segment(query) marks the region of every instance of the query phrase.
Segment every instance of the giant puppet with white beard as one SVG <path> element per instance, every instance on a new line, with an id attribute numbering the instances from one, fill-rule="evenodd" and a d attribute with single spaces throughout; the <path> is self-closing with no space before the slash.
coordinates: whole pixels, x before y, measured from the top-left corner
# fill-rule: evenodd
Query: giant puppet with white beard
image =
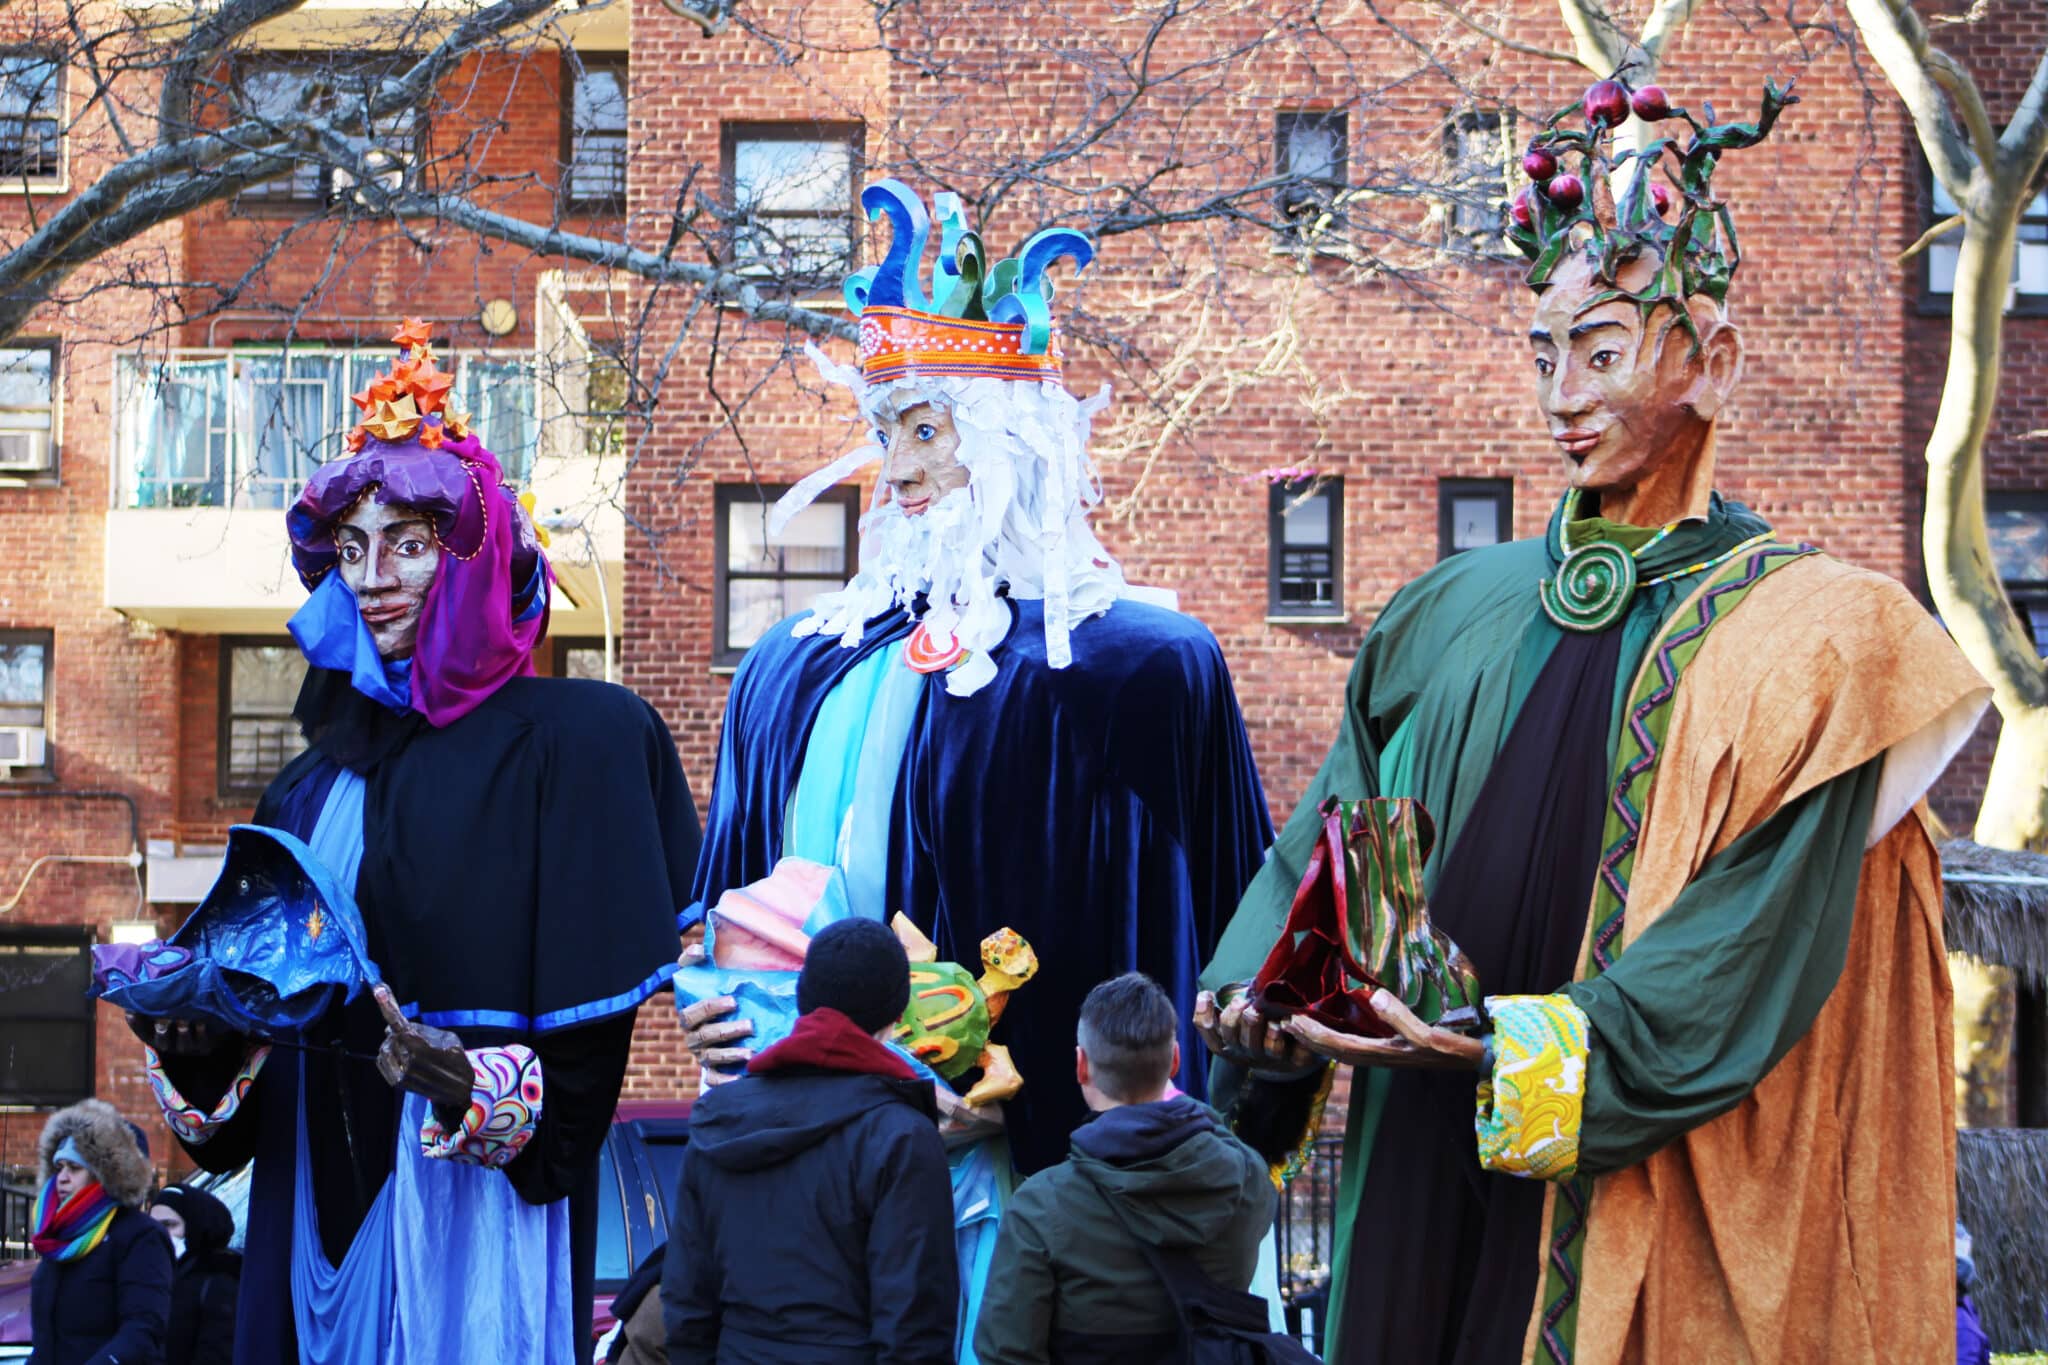
<path id="1" fill-rule="evenodd" d="M 1102 495 L 1086 450 L 1090 420 L 1108 395 L 1080 402 L 1064 388 L 1044 271 L 1061 257 L 1086 265 L 1093 247 L 1074 232 L 1043 231 L 983 276 L 980 244 L 942 196 L 940 263 L 931 300 L 918 277 L 930 219 L 909 188 L 888 180 L 867 188 L 862 204 L 893 223 L 889 256 L 847 282 L 861 337 L 854 367 L 812 353 L 824 376 L 854 393 L 875 439 L 798 484 L 774 510 L 771 532 L 830 485 L 879 460 L 883 468 L 861 528 L 859 573 L 805 612 L 770 629 L 746 656 L 730 695 L 692 910 L 697 917 L 792 861 L 827 869 L 838 913 L 908 917 L 950 961 L 978 963 L 983 936 L 1011 927 L 1037 948 L 1039 975 L 1011 1001 L 995 1032 L 1026 1082 L 1003 1107 L 1009 1154 L 1020 1176 L 1059 1161 L 1086 1111 L 1073 1080 L 1074 1024 L 1092 985 L 1132 969 L 1149 973 L 1190 1017 L 1198 973 L 1271 839 L 1270 821 L 1229 675 L 1216 639 L 1163 592 L 1130 587 L 1086 519 Z M 745 1058 L 745 1022 L 719 1022 L 723 1000 L 686 1012 L 692 1045 L 711 1067 Z M 1196 1035 L 1186 1032 L 1179 1086 L 1199 1099 L 1207 1090 Z"/>

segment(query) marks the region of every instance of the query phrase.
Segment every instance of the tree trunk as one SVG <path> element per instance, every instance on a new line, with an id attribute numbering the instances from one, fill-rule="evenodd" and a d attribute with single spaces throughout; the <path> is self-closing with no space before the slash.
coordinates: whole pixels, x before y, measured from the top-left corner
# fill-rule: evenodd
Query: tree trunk
<path id="1" fill-rule="evenodd" d="M 2016 214 L 1979 208 L 1987 196 L 1981 167 L 1971 192 L 1955 281 L 1949 363 L 1937 418 L 1926 449 L 1928 476 L 1923 548 L 1930 591 L 1939 614 L 1967 658 L 1991 683 L 2004 727 L 1975 834 L 1986 845 L 2013 848 L 2048 847 L 2048 679 L 2006 596 L 1991 556 L 1985 520 L 1982 455 L 1999 388 L 2003 316 L 2014 247 Z"/>

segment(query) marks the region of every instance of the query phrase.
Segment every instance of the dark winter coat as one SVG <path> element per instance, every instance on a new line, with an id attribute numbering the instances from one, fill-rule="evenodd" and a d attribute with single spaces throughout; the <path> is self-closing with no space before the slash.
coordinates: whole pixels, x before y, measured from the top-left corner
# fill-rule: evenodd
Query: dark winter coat
<path id="1" fill-rule="evenodd" d="M 801 1017 L 789 1038 L 755 1057 L 747 1076 L 709 1091 L 695 1107 L 674 1209 L 662 1288 L 670 1365 L 953 1365 L 958 1288 L 949 1164 L 937 1130 L 931 1084 L 835 1010 L 820 1009 Z"/>
<path id="2" fill-rule="evenodd" d="M 172 1255 L 168 1236 L 141 1208 L 151 1181 L 150 1165 L 137 1146 L 134 1131 L 105 1101 L 88 1100 L 56 1113 L 45 1127 L 40 1146 L 40 1180 L 49 1180 L 56 1150 L 71 1138 L 107 1193 L 121 1206 L 97 1248 L 68 1263 L 46 1258 L 38 1264 L 31 1281 L 32 1365 L 160 1365 L 170 1297 Z"/>
<path id="3" fill-rule="evenodd" d="M 231 1365 L 242 1257 L 228 1248 L 234 1232 L 233 1217 L 220 1201 L 204 1191 L 174 1185 L 158 1193 L 154 1203 L 175 1208 L 185 1222 L 186 1250 L 175 1262 L 170 1316 L 165 1349 L 165 1365 Z"/>
<path id="4" fill-rule="evenodd" d="M 1191 1098 L 1177 1098 L 1102 1112 L 1073 1135 L 1068 1161 L 1039 1173 L 1020 1186 L 1004 1213 L 973 1342 L 982 1365 L 1140 1365 L 1177 1359 L 1178 1344 L 1172 1303 L 1141 1251 L 1082 1168 L 1120 1201 L 1125 1217 L 1154 1247 L 1187 1250 L 1210 1277 L 1229 1289 L 1246 1290 L 1256 1269 L 1260 1243 L 1272 1225 L 1276 1198 L 1265 1161 L 1227 1131 L 1215 1113 Z"/>

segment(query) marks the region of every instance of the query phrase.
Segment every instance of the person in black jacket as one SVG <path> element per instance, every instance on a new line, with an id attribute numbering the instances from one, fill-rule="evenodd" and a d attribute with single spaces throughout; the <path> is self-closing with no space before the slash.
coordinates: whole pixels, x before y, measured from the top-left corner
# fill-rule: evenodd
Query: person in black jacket
<path id="1" fill-rule="evenodd" d="M 797 987 L 799 1018 L 789 1038 L 753 1057 L 744 1078 L 706 1093 L 694 1111 L 672 1219 L 662 1290 L 670 1365 L 953 1365 L 959 1289 L 950 1180 L 932 1085 L 878 1040 L 897 1022 L 908 1000 L 908 960 L 896 938 L 880 922 L 856 918 L 829 925 L 811 941 Z"/>
<path id="2" fill-rule="evenodd" d="M 223 1203 L 203 1190 L 174 1185 L 157 1192 L 149 1212 L 168 1232 L 176 1255 L 165 1357 L 166 1365 L 231 1365 L 241 1262 L 240 1254 L 228 1249 L 234 1233 L 233 1217 Z"/>
<path id="3" fill-rule="evenodd" d="M 1217 1113 L 1187 1096 L 1167 1092 L 1178 1065 L 1177 1014 L 1162 988 L 1140 973 L 1130 973 L 1095 986 L 1081 1006 L 1076 1075 L 1093 1118 L 1073 1133 L 1068 1160 L 1032 1176 L 1016 1191 L 1002 1221 L 973 1343 L 981 1365 L 1149 1365 L 1185 1359 L 1173 1301 L 1132 1234 L 1140 1235 L 1158 1251 L 1186 1251 L 1213 1283 L 1242 1292 L 1253 1278 L 1262 1239 L 1272 1225 L 1277 1198 L 1264 1160 L 1232 1135 Z"/>
<path id="4" fill-rule="evenodd" d="M 130 1125 L 107 1102 L 87 1099 L 50 1117 L 39 1144 L 41 1183 L 33 1214 L 32 1246 L 42 1256 L 31 1280 L 31 1365 L 159 1365 L 169 1307 L 172 1272 L 169 1239 L 143 1209 L 151 1181 L 151 1168 Z"/>

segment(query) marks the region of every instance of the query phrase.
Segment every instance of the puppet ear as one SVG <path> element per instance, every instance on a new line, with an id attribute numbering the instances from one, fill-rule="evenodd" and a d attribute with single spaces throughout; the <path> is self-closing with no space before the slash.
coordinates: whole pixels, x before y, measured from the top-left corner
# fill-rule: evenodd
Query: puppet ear
<path id="1" fill-rule="evenodd" d="M 1722 321 L 1716 323 L 1703 339 L 1701 353 L 1694 362 L 1699 370 L 1688 395 L 1688 404 L 1703 421 L 1714 421 L 1728 403 L 1740 379 L 1743 366 L 1744 347 L 1740 331 L 1733 323 Z"/>

